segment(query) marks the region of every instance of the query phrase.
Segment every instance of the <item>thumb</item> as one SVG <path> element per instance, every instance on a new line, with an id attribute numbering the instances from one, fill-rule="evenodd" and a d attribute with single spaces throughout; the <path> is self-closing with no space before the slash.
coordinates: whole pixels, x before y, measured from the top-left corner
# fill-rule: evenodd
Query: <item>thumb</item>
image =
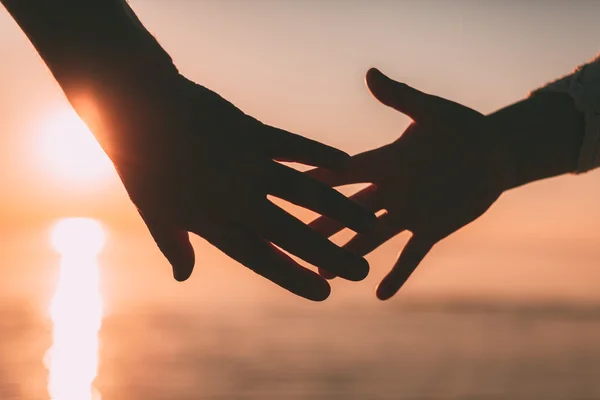
<path id="1" fill-rule="evenodd" d="M 373 96 L 382 103 L 408 116 L 416 122 L 423 120 L 431 113 L 431 110 L 427 110 L 429 96 L 426 94 L 403 83 L 398 82 L 391 79 L 375 68 L 371 68 L 366 75 L 366 83 Z"/>
<path id="2" fill-rule="evenodd" d="M 195 257 L 194 250 L 190 242 L 188 232 L 177 228 L 166 223 L 159 218 L 157 218 L 148 213 L 144 214 L 140 211 L 139 212 L 149 231 L 160 250 L 172 266 L 174 278 L 178 281 L 184 281 L 188 279 L 192 273 L 195 261 Z"/>

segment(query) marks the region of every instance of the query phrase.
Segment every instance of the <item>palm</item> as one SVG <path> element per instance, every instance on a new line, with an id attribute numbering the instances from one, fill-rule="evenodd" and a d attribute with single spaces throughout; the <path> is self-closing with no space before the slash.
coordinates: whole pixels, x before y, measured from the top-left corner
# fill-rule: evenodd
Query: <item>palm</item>
<path id="1" fill-rule="evenodd" d="M 385 210 L 368 234 L 357 234 L 344 247 L 357 255 L 364 256 L 404 230 L 410 230 L 413 234 L 397 261 L 392 271 L 384 280 L 377 291 L 380 298 L 389 298 L 400 288 L 434 244 L 474 220 L 486 211 L 504 190 L 504 169 L 495 153 L 491 131 L 484 116 L 468 108 L 441 98 L 427 95 L 382 76 L 378 71 L 370 71 L 368 81 L 371 91 L 383 103 L 407 114 L 415 120 L 398 140 L 389 145 L 354 156 L 349 167 L 342 172 L 333 172 L 320 169 L 313 170 L 309 174 L 332 186 L 369 182 L 373 184 L 350 198 L 375 212 Z M 342 229 L 344 225 L 323 217 L 310 224 L 313 228 L 329 237 Z"/>
<path id="2" fill-rule="evenodd" d="M 348 156 L 338 150 L 264 124 L 248 116 L 215 93 L 178 75 L 164 82 L 126 83 L 98 97 L 103 121 L 94 130 L 113 162 L 132 200 L 138 209 L 160 249 L 173 266 L 175 277 L 184 281 L 191 274 L 194 263 L 194 253 L 188 237 L 188 231 L 198 234 L 230 256 L 264 277 L 301 296 L 320 301 L 329 295 L 329 286 L 320 276 L 301 266 L 273 245 L 274 244 L 314 265 L 353 280 L 363 279 L 369 270 L 365 260 L 335 245 L 268 200 L 266 195 L 272 195 L 311 209 L 361 230 L 365 229 L 374 219 L 372 215 L 327 186 L 275 161 L 291 161 L 331 168 L 339 166 L 348 161 Z"/>
<path id="3" fill-rule="evenodd" d="M 481 152 L 477 144 L 465 140 L 466 132 L 453 132 L 453 127 L 423 126 L 416 124 L 410 127 L 399 140 L 387 147 L 389 164 L 375 163 L 377 170 L 372 177 L 376 187 L 373 196 L 378 198 L 381 209 L 385 209 L 392 218 L 396 216 L 404 221 L 397 223 L 419 236 L 434 241 L 438 241 L 480 216 L 499 197 L 499 190 L 487 184 L 494 181 L 494 170 L 488 169 L 489 160 L 486 153 Z M 390 175 L 379 173 L 380 179 L 375 174 L 385 169 L 393 169 Z"/>

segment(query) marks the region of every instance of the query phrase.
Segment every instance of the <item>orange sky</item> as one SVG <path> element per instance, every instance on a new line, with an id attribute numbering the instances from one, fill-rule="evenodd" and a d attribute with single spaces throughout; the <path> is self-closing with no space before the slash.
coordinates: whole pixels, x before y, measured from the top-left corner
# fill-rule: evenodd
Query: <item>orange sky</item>
<path id="1" fill-rule="evenodd" d="M 131 0 L 133 9 L 171 55 L 183 74 L 216 91 L 257 118 L 355 153 L 393 141 L 407 124 L 407 118 L 376 103 L 364 88 L 363 75 L 370 66 L 377 66 L 394 77 L 422 89 L 488 112 L 525 96 L 528 91 L 590 59 L 598 50 L 600 2 L 514 1 L 292 1 L 155 1 Z M 555 179 L 507 194 L 483 219 L 439 245 L 414 278 L 407 291 L 463 293 L 494 293 L 523 295 L 600 297 L 600 235 L 599 224 L 600 171 L 581 177 Z M 18 236 L 15 232 L 48 226 L 52 219 L 73 215 L 97 216 L 118 233 L 137 232 L 130 240 L 109 244 L 111 268 L 129 271 L 128 278 L 110 280 L 117 286 L 132 284 L 136 272 L 150 267 L 152 277 L 168 279 L 168 274 L 113 171 L 106 179 L 74 184 L 56 174 L 38 150 L 49 116 L 69 109 L 65 98 L 30 44 L 4 9 L 0 9 L 0 227 L 0 237 Z M 19 263 L 49 256 L 49 249 L 40 247 L 45 235 L 23 235 L 20 247 L 5 239 L 0 248 L 5 278 L 17 272 Z M 344 293 L 371 299 L 373 286 L 391 264 L 403 236 L 372 255 L 373 274 L 365 286 L 338 284 Z M 251 275 L 199 241 L 200 262 L 248 281 Z M 207 278 L 198 278 L 181 290 L 188 295 L 208 288 Z M 279 292 L 253 278 L 258 287 L 270 294 Z M 160 287 L 176 287 L 169 282 Z"/>

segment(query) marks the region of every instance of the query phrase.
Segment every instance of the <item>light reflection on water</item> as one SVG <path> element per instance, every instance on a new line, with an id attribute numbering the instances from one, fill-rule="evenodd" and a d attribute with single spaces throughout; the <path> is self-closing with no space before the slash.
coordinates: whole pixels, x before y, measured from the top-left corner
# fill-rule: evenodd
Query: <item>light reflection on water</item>
<path id="1" fill-rule="evenodd" d="M 198 304 L 192 297 L 167 302 L 167 296 L 141 295 L 144 302 L 129 308 L 124 302 L 102 318 L 97 288 L 97 263 L 93 257 L 100 249 L 88 235 L 78 230 L 54 244 L 64 256 L 61 277 L 52 309 L 55 361 L 46 363 L 50 371 L 50 388 L 53 399 L 93 399 L 92 384 L 101 391 L 103 400 L 228 399 L 264 400 L 397 399 L 457 400 L 462 399 L 600 399 L 600 303 L 559 307 L 497 300 L 489 303 L 484 299 L 454 306 L 448 298 L 410 307 L 402 296 L 387 304 L 365 301 L 311 304 L 273 293 L 258 302 L 232 293 L 235 303 L 209 297 Z M 28 304 L 7 300 L 0 303 L 0 400 L 48 400 L 47 373 L 40 360 L 50 345 L 45 326 Z M 101 351 L 97 380 L 93 384 L 98 354 L 96 334 L 101 320 Z M 102 271 L 107 278 L 121 270 Z M 218 285 L 218 280 L 205 280 L 206 285 Z M 14 266 L 26 268 L 29 262 L 22 262 Z M 131 246 L 136 257 L 140 251 L 137 246 Z M 40 251 L 34 246 L 27 253 Z M 172 283 L 176 291 L 183 286 Z"/>
<path id="2" fill-rule="evenodd" d="M 96 220 L 84 218 L 67 218 L 58 222 L 53 229 L 51 238 L 53 246 L 61 255 L 59 281 L 50 308 L 50 314 L 53 325 L 53 345 L 47 352 L 45 361 L 49 371 L 48 392 L 52 400 L 100 400 L 100 393 L 92 386 L 97 374 L 99 346 L 98 334 L 102 323 L 102 300 L 99 288 L 99 269 L 96 257 L 104 245 L 104 231 Z"/>

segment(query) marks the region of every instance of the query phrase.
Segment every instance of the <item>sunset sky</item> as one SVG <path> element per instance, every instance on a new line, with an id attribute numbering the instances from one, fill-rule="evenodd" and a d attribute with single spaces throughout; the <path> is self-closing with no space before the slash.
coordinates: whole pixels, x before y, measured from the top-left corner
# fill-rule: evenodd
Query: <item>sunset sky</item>
<path id="1" fill-rule="evenodd" d="M 600 48 L 600 1 L 400 1 L 368 0 L 329 1 L 171 0 L 130 0 L 131 7 L 169 53 L 183 74 L 215 91 L 258 119 L 355 153 L 383 145 L 398 137 L 409 119 L 377 103 L 365 89 L 363 75 L 371 65 L 419 89 L 458 101 L 486 113 L 523 98 L 527 93 L 593 57 Z M 99 219 L 109 232 L 106 253 L 100 257 L 105 272 L 104 285 L 114 298 L 151 292 L 157 297 L 194 299 L 252 297 L 282 298 L 283 291 L 263 281 L 197 239 L 198 269 L 187 284 L 173 283 L 168 266 L 154 247 L 114 171 L 74 115 L 60 89 L 29 42 L 5 10 L 0 8 L 0 266 L 0 291 L 34 293 L 53 277 L 51 266 L 59 260 L 49 244 L 48 233 L 54 219 L 81 215 Z M 557 178 L 508 193 L 480 220 L 440 244 L 425 261 L 407 287 L 405 292 L 441 295 L 494 295 L 524 297 L 600 299 L 600 170 L 583 176 Z M 333 297 L 374 301 L 373 287 L 388 270 L 407 235 L 400 236 L 370 256 L 372 275 L 361 285 L 333 281 Z M 90 157 L 80 162 L 90 168 L 70 169 L 71 148 L 88 149 Z"/>

